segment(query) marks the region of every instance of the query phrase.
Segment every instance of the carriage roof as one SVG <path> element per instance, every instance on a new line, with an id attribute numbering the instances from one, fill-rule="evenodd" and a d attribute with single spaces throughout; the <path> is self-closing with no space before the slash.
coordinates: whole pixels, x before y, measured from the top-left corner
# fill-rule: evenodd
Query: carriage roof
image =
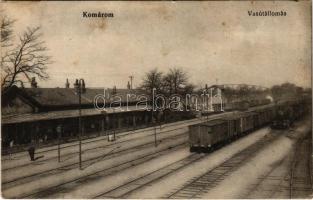
<path id="1" fill-rule="evenodd" d="M 204 122 L 192 125 L 189 126 L 213 126 L 225 123 L 226 121 L 222 119 L 215 119 L 211 120 Z"/>

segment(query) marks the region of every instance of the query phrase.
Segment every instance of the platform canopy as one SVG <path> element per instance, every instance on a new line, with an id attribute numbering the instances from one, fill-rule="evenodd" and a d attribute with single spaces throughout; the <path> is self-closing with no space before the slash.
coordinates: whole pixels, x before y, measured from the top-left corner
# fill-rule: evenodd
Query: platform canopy
<path id="1" fill-rule="evenodd" d="M 50 120 L 58 119 L 71 118 L 79 117 L 79 111 L 76 109 L 74 110 L 54 111 L 48 112 L 29 114 L 12 115 L 8 116 L 2 116 L 1 121 L 2 124 L 11 124 L 29 122 L 39 121 Z M 93 108 L 91 109 L 83 109 L 81 110 L 82 114 L 82 116 L 89 116 L 102 115 L 116 113 L 134 112 L 137 111 L 146 111 L 152 108 L 150 107 L 152 106 L 139 105 L 137 106 L 128 106 L 108 108 L 102 110 Z"/>

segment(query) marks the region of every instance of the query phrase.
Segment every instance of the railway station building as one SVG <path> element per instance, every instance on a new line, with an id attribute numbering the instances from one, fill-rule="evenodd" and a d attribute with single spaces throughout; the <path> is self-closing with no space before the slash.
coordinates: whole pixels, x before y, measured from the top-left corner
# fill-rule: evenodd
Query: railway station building
<path id="1" fill-rule="evenodd" d="M 103 94 L 104 89 L 98 89 L 86 88 L 86 92 L 81 97 L 81 105 L 79 105 L 78 97 L 75 93 L 74 88 L 19 88 L 14 86 L 2 95 L 2 143 L 3 147 L 7 146 L 11 140 L 14 140 L 14 144 L 27 144 L 33 142 L 45 142 L 50 140 L 54 140 L 60 137 L 65 140 L 75 139 L 79 132 L 78 128 L 79 118 L 79 107 L 81 107 L 82 134 L 87 137 L 91 135 L 98 136 L 106 134 L 112 131 L 136 129 L 148 125 L 151 121 L 151 112 L 147 111 L 146 107 L 136 105 L 136 99 L 129 99 L 126 106 L 126 95 L 140 93 L 143 91 L 126 89 L 107 89 L 106 93 L 111 95 L 116 94 L 121 98 L 121 104 L 118 108 L 110 107 L 111 100 L 105 102 L 108 107 L 103 111 L 94 108 L 94 97 L 99 94 Z"/>

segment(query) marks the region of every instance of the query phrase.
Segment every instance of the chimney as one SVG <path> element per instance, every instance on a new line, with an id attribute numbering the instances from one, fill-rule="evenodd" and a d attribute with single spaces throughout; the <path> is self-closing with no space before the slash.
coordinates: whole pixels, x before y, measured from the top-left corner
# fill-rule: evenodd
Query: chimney
<path id="1" fill-rule="evenodd" d="M 85 93 L 86 90 L 85 83 L 84 79 L 82 79 L 82 86 L 81 84 L 82 89 L 81 87 L 83 93 Z"/>
<path id="2" fill-rule="evenodd" d="M 75 91 L 79 91 L 79 88 L 81 92 L 84 93 L 85 93 L 86 90 L 85 85 L 84 79 L 80 79 L 79 81 L 77 78 L 74 84 L 74 87 Z"/>
<path id="3" fill-rule="evenodd" d="M 78 91 L 78 79 L 76 79 L 74 85 L 75 92 L 76 91 Z"/>
<path id="4" fill-rule="evenodd" d="M 116 86 L 114 86 L 112 92 L 113 96 L 114 95 L 117 93 L 117 89 Z"/>
<path id="5" fill-rule="evenodd" d="M 128 81 L 127 85 L 127 89 L 130 90 L 131 88 L 129 81 Z"/>
<path id="6" fill-rule="evenodd" d="M 70 84 L 67 78 L 66 81 L 65 88 L 69 88 L 70 86 Z"/>
<path id="7" fill-rule="evenodd" d="M 35 77 L 32 77 L 31 82 L 31 88 L 37 88 L 38 87 L 37 84 Z"/>

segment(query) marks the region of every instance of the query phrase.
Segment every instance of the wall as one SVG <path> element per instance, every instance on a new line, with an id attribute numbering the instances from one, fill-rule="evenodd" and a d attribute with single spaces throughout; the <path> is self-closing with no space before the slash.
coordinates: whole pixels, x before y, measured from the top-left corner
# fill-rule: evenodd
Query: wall
<path id="1" fill-rule="evenodd" d="M 23 101 L 23 100 L 18 97 L 15 97 L 14 99 L 10 101 L 10 103 L 5 106 L 2 107 L 2 115 L 15 115 L 20 114 L 31 113 L 33 112 L 33 108 L 28 104 Z"/>

